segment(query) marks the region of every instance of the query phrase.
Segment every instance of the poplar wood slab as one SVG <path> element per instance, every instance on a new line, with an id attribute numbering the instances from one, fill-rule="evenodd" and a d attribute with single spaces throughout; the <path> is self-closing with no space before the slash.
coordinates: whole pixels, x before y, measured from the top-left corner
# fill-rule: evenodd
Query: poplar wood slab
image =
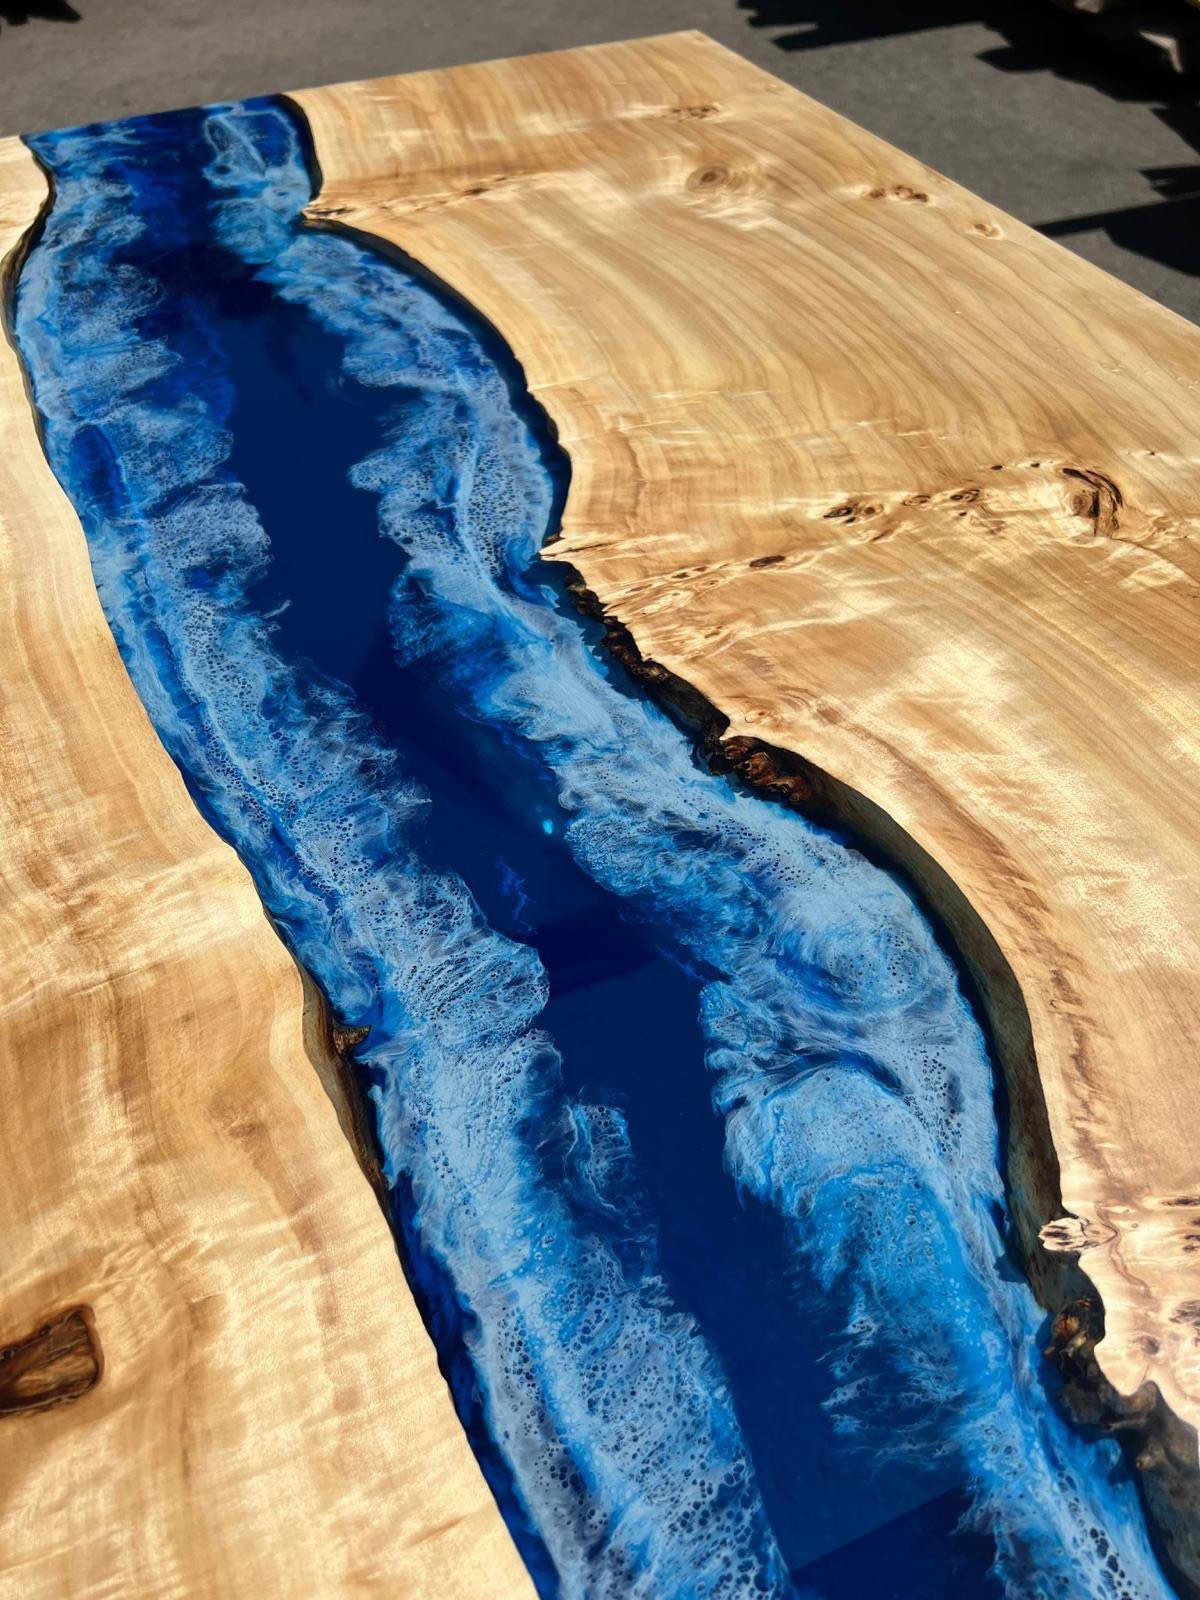
<path id="1" fill-rule="evenodd" d="M 882 840 L 940 905 L 985 988 L 1028 1142 L 1039 1137 L 1037 1085 L 1021 1078 L 1022 1035 L 1030 1024 L 1069 1219 L 1047 1235 L 1080 1255 L 1108 1313 L 1102 1372 L 1127 1397 L 1152 1381 L 1185 1425 L 1200 1421 L 1200 858 L 1196 808 L 1200 787 L 1200 332 L 698 34 L 683 35 L 301 93 L 324 182 L 311 217 L 390 239 L 448 281 L 501 329 L 558 428 L 574 468 L 562 543 L 555 546 L 648 656 L 694 686 L 730 719 L 729 731 L 796 752 L 813 764 L 811 791 Z M 1027 1151 L 1015 1166 L 1035 1229 L 1059 1217 L 1050 1152 Z"/>
<path id="2" fill-rule="evenodd" d="M 22 1346 L 0 1365 L 0 1595 L 7 1600 L 222 1596 L 532 1597 L 532 1589 L 459 1427 L 380 1210 L 306 1052 L 301 978 L 266 919 L 243 867 L 201 820 L 126 678 L 93 587 L 83 532 L 44 460 L 14 351 L 0 338 L 0 1346 Z M 30 153 L 15 140 L 0 142 L 0 257 L 33 225 L 47 189 Z"/>

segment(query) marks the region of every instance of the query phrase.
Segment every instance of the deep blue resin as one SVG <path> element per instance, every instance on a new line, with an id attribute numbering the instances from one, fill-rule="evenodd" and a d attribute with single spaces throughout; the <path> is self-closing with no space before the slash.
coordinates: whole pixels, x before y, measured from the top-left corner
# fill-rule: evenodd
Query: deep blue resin
<path id="1" fill-rule="evenodd" d="M 280 103 L 262 101 L 39 136 L 30 142 L 56 179 L 56 200 L 20 282 L 15 321 L 54 468 L 81 513 L 104 606 L 139 693 L 204 813 L 241 854 L 278 926 L 346 1023 L 370 1027 L 358 1054 L 376 1105 L 400 1248 L 466 1427 L 541 1593 L 547 1596 L 1152 1596 L 1166 1593 L 1114 1445 L 1085 1442 L 1059 1417 L 1039 1366 L 1037 1306 L 1005 1261 L 1005 1219 L 989 1058 L 950 963 L 904 889 L 843 841 L 701 769 L 684 737 L 599 650 L 538 554 L 560 508 L 568 467 L 495 333 L 412 266 L 300 223 L 310 187 L 302 129 Z"/>

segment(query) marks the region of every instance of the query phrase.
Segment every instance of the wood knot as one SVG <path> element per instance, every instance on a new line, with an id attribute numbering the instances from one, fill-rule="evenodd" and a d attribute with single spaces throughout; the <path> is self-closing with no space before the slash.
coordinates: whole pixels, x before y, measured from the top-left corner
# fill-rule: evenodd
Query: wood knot
<path id="1" fill-rule="evenodd" d="M 696 103 L 674 106 L 668 109 L 665 114 L 668 119 L 678 121 L 705 120 L 718 114 L 720 107 L 714 103 Z"/>
<path id="2" fill-rule="evenodd" d="M 835 520 L 846 526 L 854 525 L 859 520 L 874 518 L 882 513 L 885 507 L 880 503 L 866 498 L 839 503 L 822 514 L 823 520 Z"/>
<path id="3" fill-rule="evenodd" d="M 1197 1336 L 1196 1342 L 1200 1344 L 1200 1301 L 1194 1300 L 1186 1300 L 1177 1305 L 1171 1315 L 1170 1321 L 1175 1325 L 1190 1327 Z"/>
<path id="4" fill-rule="evenodd" d="M 932 203 L 929 194 L 906 184 L 895 184 L 888 186 L 877 186 L 866 191 L 866 198 L 876 200 L 888 200 L 906 203 L 927 204 Z"/>
<path id="5" fill-rule="evenodd" d="M 1107 1224 L 1072 1216 L 1066 1216 L 1047 1223 L 1040 1231 L 1039 1237 L 1044 1248 L 1053 1253 L 1078 1253 L 1111 1242 L 1116 1236 L 1116 1230 Z"/>
<path id="6" fill-rule="evenodd" d="M 686 186 L 690 192 L 708 191 L 731 186 L 735 181 L 734 176 L 727 167 L 717 164 L 713 164 L 698 168 L 689 175 Z"/>
<path id="7" fill-rule="evenodd" d="M 0 1348 L 0 1416 L 43 1410 L 81 1398 L 95 1386 L 101 1376 L 102 1362 L 91 1310 L 87 1307 L 76 1307 L 64 1312 L 19 1341 Z"/>
<path id="8" fill-rule="evenodd" d="M 1083 485 L 1071 495 L 1071 510 L 1073 514 L 1092 521 L 1096 535 L 1111 535 L 1119 528 L 1119 514 L 1124 504 L 1123 495 L 1114 480 L 1097 470 L 1063 466 L 1061 470 L 1063 477 Z"/>
<path id="9" fill-rule="evenodd" d="M 488 194 L 514 181 L 517 173 L 501 171 L 474 179 L 458 191 L 458 198 L 477 198 Z"/>

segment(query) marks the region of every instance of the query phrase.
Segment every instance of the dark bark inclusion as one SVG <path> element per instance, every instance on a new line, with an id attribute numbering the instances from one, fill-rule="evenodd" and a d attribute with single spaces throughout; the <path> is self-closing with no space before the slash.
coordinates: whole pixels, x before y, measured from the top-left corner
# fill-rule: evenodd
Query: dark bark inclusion
<path id="1" fill-rule="evenodd" d="M 1013 1076 L 1013 1209 L 1023 1238 L 1058 1186 L 1019 993 L 977 916 L 882 813 L 787 752 L 725 737 L 725 719 L 604 618 L 621 669 L 603 664 L 538 552 L 562 505 L 567 466 L 510 353 L 470 309 L 398 253 L 301 226 L 311 157 L 293 112 L 266 100 L 32 140 L 61 190 L 21 282 L 14 318 L 51 460 L 84 521 L 102 600 L 138 690 L 208 820 L 240 850 L 284 939 L 330 1001 L 313 1052 L 356 1062 L 373 1114 L 344 1124 L 369 1169 L 376 1146 L 402 1256 L 465 1425 L 542 1594 L 651 1595 L 1047 1593 L 1165 1594 L 1110 1443 L 1086 1443 L 1060 1420 L 1036 1366 L 1037 1313 L 1010 1265 L 987 1056 L 944 951 L 897 882 L 841 839 L 750 798 L 750 790 L 851 829 L 866 853 L 902 863 L 963 954 Z M 629 682 L 632 677 L 692 730 L 705 766 Z M 1060 1345 L 1086 1365 L 1085 1316 Z"/>
<path id="2" fill-rule="evenodd" d="M 0 1347 L 0 1418 L 40 1412 L 80 1399 L 94 1388 L 101 1378 L 102 1360 L 91 1308 L 77 1306 L 52 1317 L 28 1335 Z"/>

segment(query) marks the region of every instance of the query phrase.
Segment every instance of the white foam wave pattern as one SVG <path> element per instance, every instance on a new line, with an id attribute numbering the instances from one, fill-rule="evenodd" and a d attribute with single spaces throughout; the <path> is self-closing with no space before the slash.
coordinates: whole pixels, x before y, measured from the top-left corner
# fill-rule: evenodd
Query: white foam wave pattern
<path id="1" fill-rule="evenodd" d="M 387 263 L 365 258 L 350 272 L 331 239 L 301 238 L 282 248 L 266 213 L 274 206 L 281 230 L 299 198 L 293 171 L 263 167 L 248 115 L 235 110 L 210 124 L 225 180 L 255 201 L 231 200 L 222 227 L 231 246 L 258 260 L 280 293 L 301 300 L 346 340 L 346 370 L 363 382 L 420 391 L 425 449 L 415 449 L 411 429 L 360 465 L 354 482 L 379 496 L 381 527 L 408 552 L 409 577 L 392 610 L 397 650 L 426 659 L 483 719 L 535 745 L 556 773 L 572 851 L 594 877 L 668 932 L 681 952 L 723 975 L 704 990 L 703 1018 L 733 1178 L 793 1221 L 796 1248 L 851 1294 L 853 1309 L 832 1403 L 847 1430 L 920 1461 L 958 1451 L 974 1487 L 976 1521 L 996 1536 L 999 1571 L 1011 1596 L 1145 1597 L 1165 1594 L 1132 1487 L 1120 1477 L 1115 1445 L 1084 1442 L 1053 1409 L 1038 1379 L 1038 1310 L 1027 1287 L 997 1270 L 1004 1249 L 995 1218 L 1003 1198 L 989 1060 L 950 963 L 903 888 L 841 842 L 697 769 L 684 737 L 650 705 L 616 688 L 537 580 L 537 553 L 545 528 L 545 487 L 519 468 L 515 417 L 502 378 L 460 323 Z M 882 1417 L 874 1412 L 859 1357 L 884 1352 L 899 1376 Z"/>
<path id="2" fill-rule="evenodd" d="M 211 816 L 251 867 L 265 902 L 344 1017 L 371 1024 L 370 1060 L 385 1078 L 379 1101 L 389 1179 L 410 1179 L 423 1248 L 447 1270 L 469 1323 L 468 1343 L 490 1429 L 558 1576 L 547 1592 L 571 1597 L 736 1600 L 792 1594 L 765 1517 L 721 1371 L 692 1319 L 676 1311 L 654 1266 L 653 1239 L 618 1259 L 603 1232 L 586 1224 L 627 1158 L 619 1115 L 565 1101 L 555 1046 L 535 1025 L 547 995 L 537 955 L 489 929 L 460 880 L 428 871 L 409 843 L 409 825 L 426 801 L 401 778 L 337 686 L 301 685 L 274 650 L 270 626 L 247 610 L 243 594 L 270 558 L 265 534 L 240 485 L 228 475 L 230 397 L 216 346 L 181 359 L 168 338 L 143 340 L 134 318 L 163 299 L 152 273 L 110 264 L 109 250 L 136 237 L 131 184 L 113 177 L 137 137 L 122 125 L 40 141 L 58 180 L 56 203 L 22 278 L 16 321 L 54 465 L 83 517 L 104 608 L 152 721 Z M 399 282 L 381 324 L 383 372 L 394 373 L 401 347 L 410 371 L 430 327 L 449 340 L 457 331 L 429 295 L 406 295 Z M 360 251 L 340 241 L 311 238 L 299 252 L 305 279 L 336 283 L 368 322 L 377 285 Z M 246 138 L 239 159 L 255 169 L 254 116 L 293 136 L 280 111 L 236 112 L 213 119 L 215 139 Z M 552 1189 L 541 1166 L 546 1143 L 557 1144 L 568 1181 Z M 534 467 L 509 470 L 532 505 L 545 490 Z M 247 239 L 262 221 L 258 203 L 230 205 Z M 438 373 L 421 372 L 421 384 L 454 392 Z M 294 142 L 287 182 L 303 181 Z M 179 386 L 166 406 L 161 384 Z"/>

